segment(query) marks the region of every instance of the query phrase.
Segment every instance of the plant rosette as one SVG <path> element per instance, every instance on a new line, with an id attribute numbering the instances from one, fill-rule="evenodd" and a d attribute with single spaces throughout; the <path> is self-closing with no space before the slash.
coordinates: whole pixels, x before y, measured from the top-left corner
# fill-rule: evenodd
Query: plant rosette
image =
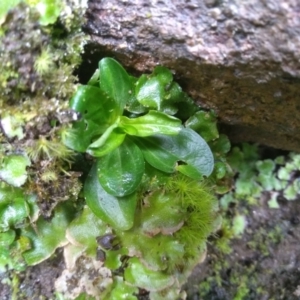
<path id="1" fill-rule="evenodd" d="M 167 294 L 171 297 L 178 295 L 181 285 L 197 262 L 206 255 L 206 238 L 221 224 L 217 212 L 217 203 L 205 178 L 212 174 L 216 180 L 224 177 L 227 170 L 225 155 L 230 147 L 228 139 L 218 134 L 215 113 L 200 111 L 174 80 L 172 74 L 167 68 L 159 66 L 155 68 L 152 74 L 137 78 L 130 76 L 118 62 L 110 58 L 104 58 L 99 63 L 99 67 L 87 84 L 80 86 L 70 102 L 70 107 L 77 112 L 78 118 L 71 126 L 62 130 L 62 137 L 65 145 L 78 152 L 87 153 L 95 159 L 85 181 L 83 193 L 87 204 L 82 215 L 77 217 L 67 229 L 67 238 L 70 243 L 65 253 L 69 265 L 74 266 L 77 258 L 85 252 L 89 257 L 104 252 L 104 266 L 112 270 L 124 268 L 124 285 L 151 290 L 151 299 L 160 299 Z M 96 242 L 109 237 L 115 240 L 111 250 L 96 243 Z M 214 156 L 207 142 L 215 148 L 219 162 L 218 169 L 214 165 Z M 87 233 L 86 229 L 92 221 L 95 226 L 94 231 Z M 124 256 L 128 258 L 124 263 Z"/>
<path id="2" fill-rule="evenodd" d="M 101 185 L 94 189 L 106 196 L 100 199 L 112 203 L 112 197 L 126 201 L 127 197 L 134 198 L 133 194 L 138 190 L 145 172 L 145 162 L 163 172 L 170 174 L 178 171 L 194 179 L 200 179 L 204 176 L 209 176 L 213 170 L 214 164 L 213 155 L 207 143 L 200 135 L 190 128 L 183 126 L 181 120 L 173 116 L 177 111 L 176 105 L 187 98 L 185 94 L 173 80 L 172 74 L 168 69 L 161 67 L 156 67 L 152 75 L 136 78 L 129 75 L 118 62 L 110 58 L 104 58 L 99 63 L 99 67 L 87 85 L 80 86 L 70 102 L 70 106 L 80 115 L 80 119 L 73 124 L 72 128 L 63 131 L 63 139 L 65 144 L 74 150 L 87 153 L 96 158 L 95 165 L 89 177 L 96 177 Z M 88 194 L 87 201 L 89 206 L 96 215 L 102 215 L 104 205 L 91 201 Z M 86 185 L 90 185 L 91 178 Z M 99 184 L 95 180 L 93 184 Z"/>

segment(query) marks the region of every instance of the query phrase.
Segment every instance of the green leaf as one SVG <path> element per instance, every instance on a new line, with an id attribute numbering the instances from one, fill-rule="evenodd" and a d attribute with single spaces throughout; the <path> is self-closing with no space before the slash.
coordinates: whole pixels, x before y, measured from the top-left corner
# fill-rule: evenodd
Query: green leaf
<path id="1" fill-rule="evenodd" d="M 196 113 L 186 121 L 185 125 L 200 134 L 207 142 L 215 139 L 219 137 L 219 135 L 216 122 L 216 117 L 214 113 L 212 112 L 199 111 Z"/>
<path id="2" fill-rule="evenodd" d="M 266 175 L 271 177 L 272 176 L 272 172 L 274 171 L 276 166 L 274 161 L 270 159 L 268 159 L 261 161 L 257 161 L 256 163 L 256 167 L 260 174 Z"/>
<path id="3" fill-rule="evenodd" d="M 181 101 L 180 101 L 176 103 L 176 107 L 178 108 L 178 111 L 175 116 L 182 120 L 186 120 L 196 112 L 199 110 L 199 106 L 196 104 L 192 98 L 188 97 L 186 93 L 182 92 L 181 96 L 180 94 Z"/>
<path id="4" fill-rule="evenodd" d="M 148 110 L 149 109 L 145 107 L 137 100 L 136 96 L 135 98 L 138 83 L 137 79 L 135 77 L 131 77 L 131 79 L 134 89 L 134 95 L 130 101 L 131 102 L 127 103 L 126 110 L 132 113 L 137 114 L 142 114 L 147 112 Z M 145 82 L 147 79 L 148 78 L 144 75 L 140 76 L 145 78 Z M 141 85 L 141 81 L 139 81 L 140 83 Z"/>
<path id="5" fill-rule="evenodd" d="M 2 186 L 0 189 L 0 231 L 7 231 L 11 227 L 18 227 L 24 220 L 29 214 L 29 208 L 24 196 L 22 189 L 18 188 L 14 188 L 7 186 Z"/>
<path id="6" fill-rule="evenodd" d="M 97 69 L 96 70 L 92 76 L 89 80 L 87 84 L 88 85 L 92 86 L 99 87 L 100 83 L 99 80 L 100 72 L 99 68 Z"/>
<path id="7" fill-rule="evenodd" d="M 40 19 L 39 21 L 42 26 L 46 26 L 50 24 L 54 24 L 59 16 L 62 10 L 62 5 L 61 1 L 55 0 L 39 0 L 37 4 L 35 6 L 37 10 L 40 14 Z"/>
<path id="8" fill-rule="evenodd" d="M 100 184 L 98 179 L 97 170 L 97 165 L 95 164 L 92 168 L 85 182 L 84 187 L 84 194 L 87 204 L 94 214 L 102 220 L 110 225 L 117 230 L 126 230 L 130 229 L 133 225 L 136 206 L 137 202 L 137 198 L 136 194 L 132 194 L 121 198 L 115 197 L 107 193 Z"/>
<path id="9" fill-rule="evenodd" d="M 164 93 L 164 87 L 160 82 L 158 78 L 154 77 L 153 77 L 149 79 L 141 86 L 138 85 L 139 88 L 137 89 L 136 94 L 137 99 L 143 106 L 156 109 L 159 110 L 161 106 L 161 102 L 163 101 Z"/>
<path id="10" fill-rule="evenodd" d="M 105 128 L 113 124 L 118 116 L 116 104 L 108 95 L 104 93 L 101 89 L 94 86 L 86 85 L 81 85 L 77 90 L 75 94 L 70 101 L 70 107 L 83 115 L 81 116 L 85 119 L 91 120 L 96 123 L 96 124 Z"/>
<path id="11" fill-rule="evenodd" d="M 184 164 L 182 165 L 178 165 L 176 168 L 178 171 L 187 176 L 191 178 L 196 180 L 201 178 L 202 176 L 197 169 L 197 168 L 191 165 Z"/>
<path id="12" fill-rule="evenodd" d="M 99 62 L 100 78 L 100 86 L 101 90 L 105 92 L 110 98 L 114 100 L 118 108 L 118 113 L 121 115 L 126 104 L 132 102 L 134 88 L 132 79 L 127 73 L 123 67 L 115 60 L 111 58 L 104 58 Z"/>
<path id="13" fill-rule="evenodd" d="M 164 194 L 159 190 L 150 195 L 147 199 L 151 205 L 142 208 L 140 217 L 141 221 L 141 229 L 143 233 L 152 236 L 156 235 L 159 233 L 166 235 L 172 234 L 181 228 L 184 222 L 186 215 L 184 211 L 181 207 L 175 200 L 173 194 Z"/>
<path id="14" fill-rule="evenodd" d="M 206 142 L 194 131 L 188 128 L 183 128 L 178 135 L 173 136 L 159 135 L 154 136 L 137 140 L 136 141 L 142 151 L 147 162 L 154 167 L 162 171 L 169 173 L 174 172 L 176 161 L 180 161 L 182 163 L 177 168 L 178 171 L 192 178 L 197 179 L 201 178 L 204 175 L 209 176 L 213 170 L 214 165 L 214 161 L 212 153 Z"/>
<path id="15" fill-rule="evenodd" d="M 230 151 L 231 145 L 229 140 L 227 136 L 223 134 L 220 134 L 219 138 L 213 141 L 210 141 L 209 144 L 210 147 L 216 158 L 217 157 L 219 158 L 226 155 L 223 155 L 227 153 Z"/>
<path id="16" fill-rule="evenodd" d="M 172 73 L 168 68 L 161 66 L 156 66 L 154 69 L 153 74 L 155 77 L 159 79 L 160 83 L 166 87 L 166 88 L 170 87 L 167 85 L 170 85 L 173 79 L 173 77 Z"/>
<path id="17" fill-rule="evenodd" d="M 150 76 L 142 75 L 137 82 L 135 91 L 137 99 L 143 106 L 160 110 L 164 106 L 164 100 L 166 92 L 170 87 L 172 82 L 173 78 L 171 71 L 166 68 L 158 65 Z M 165 107 L 166 112 L 170 110 L 170 108 Z M 176 109 L 172 108 L 171 110 L 175 113 Z"/>
<path id="18" fill-rule="evenodd" d="M 96 123 L 90 120 L 85 120 L 83 119 L 79 121 L 74 123 L 72 128 L 64 130 L 62 134 L 62 139 L 64 144 L 68 147 L 76 151 L 81 152 L 85 152 L 88 147 L 92 142 L 93 139 L 103 133 L 103 128 L 99 127 Z"/>
<path id="19" fill-rule="evenodd" d="M 115 128 L 107 138 L 104 142 L 103 135 L 96 141 L 92 144 L 91 144 L 87 150 L 88 151 L 86 152 L 95 157 L 100 157 L 105 155 L 114 150 L 122 144 L 126 136 L 126 134 L 119 128 Z M 96 145 L 100 145 L 97 148 Z"/>
<path id="20" fill-rule="evenodd" d="M 124 247 L 121 248 L 117 250 L 113 249 L 114 250 L 107 250 L 104 264 L 105 267 L 111 270 L 115 270 L 119 269 L 122 265 L 122 261 L 121 258 L 128 255 L 128 249 Z"/>
<path id="21" fill-rule="evenodd" d="M 185 96 L 185 94 L 182 90 L 178 83 L 174 82 L 173 81 L 169 89 L 168 90 L 166 97 L 165 97 L 168 103 L 169 102 L 174 103 L 179 102 L 183 100 Z"/>
<path id="22" fill-rule="evenodd" d="M 124 275 L 125 280 L 131 284 L 140 288 L 145 289 L 149 291 L 159 291 L 164 289 L 170 286 L 174 283 L 174 278 L 168 274 L 161 272 L 153 271 L 148 269 L 142 264 L 138 258 L 134 257 L 128 260 L 128 266 L 125 270 Z"/>
<path id="23" fill-rule="evenodd" d="M 166 101 L 164 101 L 161 106 L 161 107 L 160 111 L 166 114 L 171 115 L 175 115 L 178 111 L 178 110 L 177 106 L 171 103 L 169 103 Z"/>
<path id="24" fill-rule="evenodd" d="M 148 110 L 148 108 L 147 108 L 142 105 L 137 101 L 132 102 L 128 107 L 125 108 L 131 113 L 136 114 L 142 114 L 147 112 Z"/>
<path id="25" fill-rule="evenodd" d="M 214 169 L 214 173 L 217 179 L 221 179 L 222 178 L 226 175 L 227 171 L 227 165 L 223 162 L 219 161 L 215 163 Z"/>
<path id="26" fill-rule="evenodd" d="M 26 167 L 30 165 L 30 161 L 27 157 L 20 155 L 10 155 L 5 157 L 4 158 L 2 163 L 0 166 L 0 180 L 2 180 L 11 185 L 17 187 L 19 187 L 25 183 L 27 179 L 27 174 Z"/>
<path id="27" fill-rule="evenodd" d="M 74 209 L 68 202 L 64 202 L 58 206 L 55 210 L 54 216 L 50 222 L 46 220 L 42 217 L 40 217 L 36 224 L 35 228 L 32 227 L 22 230 L 22 234 L 30 239 L 32 243 L 32 248 L 29 250 L 23 253 L 23 257 L 28 265 L 35 265 L 43 261 L 51 256 L 57 248 L 66 245 L 68 242 L 65 236 L 66 230 L 71 220 L 74 215 Z"/>
<path id="28" fill-rule="evenodd" d="M 103 300 L 109 300 L 113 299 L 122 300 L 122 299 L 127 300 L 135 300 L 139 299 L 133 294 L 138 294 L 138 289 L 125 283 L 122 277 L 118 276 L 114 276 L 114 280 L 111 292 L 103 298 L 105 299 Z"/>
<path id="29" fill-rule="evenodd" d="M 15 239 L 16 234 L 14 230 L 9 229 L 8 231 L 1 233 L 0 234 L 0 247 L 7 247 L 12 244 Z"/>
<path id="30" fill-rule="evenodd" d="M 17 137 L 19 140 L 24 138 L 25 135 L 23 131 L 22 126 L 24 125 L 24 121 L 22 119 L 15 116 L 10 115 L 6 114 L 7 115 L 1 116 L 1 122 L 0 120 L 2 130 L 8 138 L 12 138 Z"/>
<path id="31" fill-rule="evenodd" d="M 247 221 L 245 216 L 243 215 L 237 215 L 233 218 L 232 223 L 232 229 L 234 236 L 236 236 L 237 237 L 242 235 L 247 225 Z"/>
<path id="32" fill-rule="evenodd" d="M 298 195 L 299 189 L 299 185 L 298 187 L 297 181 L 294 182 L 297 184 L 292 184 L 286 187 L 283 192 L 283 196 L 288 200 L 290 201 L 291 200 L 296 200 Z"/>
<path id="33" fill-rule="evenodd" d="M 85 293 L 82 293 L 73 300 L 96 300 L 96 298 L 92 296 L 90 296 Z M 59 300 L 65 300 L 65 297 L 64 299 L 63 295 L 61 299 L 56 299 Z"/>
<path id="34" fill-rule="evenodd" d="M 149 113 L 143 116 L 135 118 L 128 118 L 124 116 L 121 117 L 119 125 L 127 134 L 132 135 L 144 137 L 160 133 L 168 135 L 173 135 L 178 134 L 182 127 L 180 120 L 174 117 L 168 115 L 164 113 L 151 110 Z"/>
<path id="35" fill-rule="evenodd" d="M 75 245 L 80 245 L 87 249 L 86 250 L 87 255 L 96 256 L 96 253 L 98 245 L 96 239 L 96 237 L 106 234 L 107 227 L 102 220 L 97 217 L 90 209 L 89 207 L 84 207 L 83 211 L 82 211 L 81 215 L 71 222 L 66 232 L 66 236 L 71 243 Z"/>
<path id="36" fill-rule="evenodd" d="M 151 137 L 136 139 L 136 143 L 140 148 L 143 154 L 146 161 L 152 166 L 157 169 L 167 173 L 173 173 L 175 170 L 175 166 L 178 158 L 172 150 L 172 145 L 173 147 L 172 141 L 169 137 L 161 135 L 157 135 Z"/>
<path id="37" fill-rule="evenodd" d="M 144 158 L 142 153 L 138 147 L 130 140 L 126 139 L 120 146 L 108 154 L 100 158 L 97 165 L 98 171 L 98 175 L 100 183 L 105 190 L 110 194 L 118 197 L 122 197 L 128 195 L 132 193 L 136 190 L 140 183 L 143 175 L 145 166 L 144 162 Z"/>
<path id="38" fill-rule="evenodd" d="M 208 145 L 203 138 L 191 129 L 185 128 L 176 136 L 171 137 L 177 146 L 173 150 L 175 154 L 180 160 L 187 165 L 179 165 L 177 168 L 180 172 L 192 178 L 196 179 L 196 173 L 199 179 L 203 176 L 208 176 L 212 173 L 214 165 L 214 160 L 213 155 Z"/>
<path id="39" fill-rule="evenodd" d="M 140 257 L 145 265 L 150 269 L 154 271 L 165 270 L 169 270 L 176 266 L 180 265 L 181 261 L 185 260 L 184 256 L 184 252 L 185 244 L 181 244 L 174 236 L 170 234 L 166 235 L 158 234 L 154 237 L 144 234 L 139 228 L 138 230 L 136 225 L 133 230 L 122 232 L 121 237 L 121 242 L 124 248 L 128 249 L 130 254 Z M 155 219 L 157 215 L 152 215 L 153 219 Z"/>
<path id="40" fill-rule="evenodd" d="M 100 157 L 105 155 L 116 149 L 116 148 L 122 144 L 126 136 L 126 133 L 120 128 L 112 128 L 112 130 L 108 130 L 112 127 L 110 127 L 101 137 L 90 145 L 87 150 L 88 151 L 86 152 L 95 157 Z"/>

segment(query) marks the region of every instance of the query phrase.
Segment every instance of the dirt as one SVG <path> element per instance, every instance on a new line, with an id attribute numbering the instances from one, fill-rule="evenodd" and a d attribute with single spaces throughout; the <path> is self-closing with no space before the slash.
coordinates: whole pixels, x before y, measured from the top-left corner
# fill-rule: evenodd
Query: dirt
<path id="1" fill-rule="evenodd" d="M 59 277 L 61 273 L 65 268 L 62 252 L 59 248 L 51 259 L 47 260 L 36 266 L 28 267 L 25 271 L 18 274 L 19 282 L 19 288 L 15 299 L 22 300 L 27 300 L 56 299 L 54 296 L 55 291 L 54 288 L 54 284 L 55 280 Z M 9 285 L 1 283 L 1 280 L 0 281 L 0 300 L 8 300 L 13 299 L 11 296 L 13 292 Z M 2 279 L 6 277 L 11 279 L 13 273 L 7 272 L 4 276 L 0 277 Z"/>

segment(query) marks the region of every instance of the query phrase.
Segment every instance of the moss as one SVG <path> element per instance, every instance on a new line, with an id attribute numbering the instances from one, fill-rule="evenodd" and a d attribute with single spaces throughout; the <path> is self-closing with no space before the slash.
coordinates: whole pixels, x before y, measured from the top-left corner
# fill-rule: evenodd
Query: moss
<path id="1" fill-rule="evenodd" d="M 30 104 L 27 108 L 38 107 L 43 100 L 54 98 L 60 101 L 69 99 L 74 90 L 74 83 L 77 81 L 73 74 L 74 70 L 80 62 L 80 56 L 85 39 L 81 32 L 82 18 L 82 12 L 78 12 L 68 16 L 62 15 L 58 21 L 51 26 L 43 27 L 38 21 L 39 16 L 35 11 L 25 4 L 21 3 L 10 12 L 5 23 L 3 25 L 4 34 L 1 39 L 0 48 L 3 70 L 0 76 L 0 82 L 2 87 L 0 96 L 2 103 L 7 103 L 8 105 L 21 104 L 30 98 Z"/>
<path id="2" fill-rule="evenodd" d="M 51 25 L 43 26 L 38 12 L 32 7 L 23 2 L 14 7 L 7 16 L 2 26 L 4 34 L 0 39 L 0 54 L 2 61 L 2 71 L 0 75 L 0 105 L 2 132 L 2 147 L 12 153 L 18 152 L 27 153 L 32 163 L 29 169 L 29 180 L 25 187 L 26 191 L 38 193 L 39 202 L 45 215 L 49 216 L 52 210 L 59 201 L 76 196 L 79 185 L 78 176 L 68 172 L 73 152 L 60 143 L 60 135 L 61 127 L 69 118 L 66 112 L 67 102 L 75 90 L 77 79 L 74 75 L 74 71 L 81 61 L 81 54 L 86 38 L 81 30 L 84 9 L 80 7 L 74 7 L 69 11 L 68 3 L 64 1 L 60 15 L 56 22 Z M 4 142 L 9 140 L 9 146 Z M 10 121 L 9 125 L 5 120 Z"/>

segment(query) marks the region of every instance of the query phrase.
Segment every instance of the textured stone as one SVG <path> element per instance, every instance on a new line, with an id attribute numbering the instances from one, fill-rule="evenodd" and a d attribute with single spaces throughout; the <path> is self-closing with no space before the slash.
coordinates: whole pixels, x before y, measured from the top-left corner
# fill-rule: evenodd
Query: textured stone
<path id="1" fill-rule="evenodd" d="M 108 1 L 90 0 L 88 9 L 86 30 L 91 36 L 91 40 L 86 49 L 84 69 L 87 76 L 95 69 L 98 60 L 104 56 L 113 56 L 131 71 L 142 72 L 151 71 L 155 65 L 159 64 L 169 67 L 174 73 L 176 79 L 191 96 L 202 106 L 213 109 L 218 113 L 221 129 L 227 133 L 233 141 L 252 141 L 282 149 L 300 151 L 300 2 L 296 0 L 279 1 L 275 0 L 249 0 L 245 1 L 231 0 L 173 0 L 122 0 L 112 0 Z"/>

